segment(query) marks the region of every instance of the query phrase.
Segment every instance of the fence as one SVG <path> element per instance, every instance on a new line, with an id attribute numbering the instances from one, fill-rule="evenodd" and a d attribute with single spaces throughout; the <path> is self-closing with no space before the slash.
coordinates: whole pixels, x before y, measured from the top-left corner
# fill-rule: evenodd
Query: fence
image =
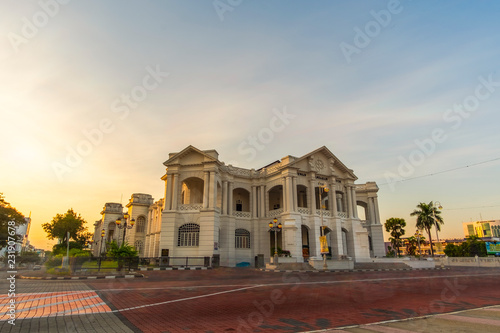
<path id="1" fill-rule="evenodd" d="M 71 271 L 76 272 L 76 271 L 83 272 L 118 271 L 127 270 L 125 271 L 137 270 L 141 267 L 218 267 L 218 257 L 168 257 L 149 257 L 145 258 L 133 257 L 123 257 L 119 258 L 107 257 L 82 257 L 70 258 L 70 263 Z"/>
<path id="2" fill-rule="evenodd" d="M 480 267 L 500 267 L 500 258 L 494 257 L 477 257 L 479 256 L 471 257 L 446 257 L 448 256 L 434 259 L 439 266 L 442 262 L 445 266 L 459 266 Z"/>

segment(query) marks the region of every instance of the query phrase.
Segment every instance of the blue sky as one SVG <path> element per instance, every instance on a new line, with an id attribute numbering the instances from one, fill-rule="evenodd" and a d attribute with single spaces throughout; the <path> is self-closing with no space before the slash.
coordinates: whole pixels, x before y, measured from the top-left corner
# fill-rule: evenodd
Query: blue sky
<path id="1" fill-rule="evenodd" d="M 202 149 L 217 149 L 223 162 L 256 169 L 286 155 L 300 156 L 325 145 L 356 173 L 360 182 L 376 181 L 380 184 L 379 201 L 382 221 L 393 216 L 407 219 L 409 233 L 414 233 L 414 219 L 408 215 L 419 202 L 440 201 L 444 208 L 443 237 L 463 237 L 461 222 L 481 219 L 499 219 L 500 195 L 497 189 L 500 167 L 498 160 L 450 172 L 387 185 L 388 175 L 399 175 L 405 160 L 413 169 L 402 178 L 411 178 L 500 158 L 499 127 L 500 75 L 498 61 L 500 55 L 499 4 L 494 1 L 243 1 L 40 1 L 5 1 L 0 4 L 0 64 L 1 114 L 0 131 L 4 144 L 0 149 L 0 192 L 27 216 L 32 211 L 34 245 L 47 246 L 41 224 L 72 207 L 93 224 L 105 202 L 125 200 L 134 192 L 151 193 L 157 201 L 162 196 L 164 165 L 169 153 L 181 150 L 190 144 Z M 257 137 L 279 111 L 295 116 L 253 156 L 241 152 L 249 145 L 249 137 Z M 85 153 L 68 166 L 67 155 L 79 148 Z M 126 107 L 123 95 L 138 97 Z M 218 13 L 213 3 L 228 9 Z M 91 144 L 85 133 L 95 133 Z M 157 82 L 150 75 L 154 72 L 160 73 Z"/>

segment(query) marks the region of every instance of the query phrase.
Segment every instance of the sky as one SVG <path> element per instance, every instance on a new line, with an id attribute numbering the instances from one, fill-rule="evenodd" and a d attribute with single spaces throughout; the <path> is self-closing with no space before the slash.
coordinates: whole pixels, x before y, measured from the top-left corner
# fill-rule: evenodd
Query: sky
<path id="1" fill-rule="evenodd" d="M 405 218 L 407 234 L 414 234 L 416 218 L 409 215 L 420 202 L 439 201 L 445 223 L 439 238 L 464 238 L 462 222 L 500 218 L 500 193 L 498 189 L 500 170 L 500 75 L 499 70 L 500 44 L 500 4 L 496 1 L 336 1 L 260 0 L 96 1 L 58 0 L 20 1 L 9 0 L 0 2 L 0 139 L 0 190 L 7 201 L 32 220 L 29 239 L 36 248 L 52 247 L 41 225 L 71 208 L 84 217 L 91 232 L 106 201 L 127 203 L 132 193 L 150 193 L 156 201 L 162 197 L 164 166 L 169 154 L 191 145 L 203 150 L 215 149 L 226 164 L 257 169 L 287 155 L 301 156 L 325 145 L 358 176 L 357 184 L 375 180 L 379 186 L 379 207 L 382 222 L 391 217 Z M 283 126 L 271 126 L 278 114 Z"/>

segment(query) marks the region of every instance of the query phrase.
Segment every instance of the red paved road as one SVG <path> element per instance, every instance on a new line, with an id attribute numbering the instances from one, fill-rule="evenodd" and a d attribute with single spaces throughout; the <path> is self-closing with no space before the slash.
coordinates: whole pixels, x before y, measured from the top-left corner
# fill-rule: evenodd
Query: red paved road
<path id="1" fill-rule="evenodd" d="M 500 304 L 500 269 L 453 269 L 442 271 L 406 271 L 350 273 L 282 273 L 263 272 L 247 269 L 220 269 L 209 271 L 170 271 L 148 272 L 148 279 L 96 281 L 88 282 L 112 308 L 118 310 L 126 320 L 144 332 L 300 332 L 397 319 L 447 312 Z"/>

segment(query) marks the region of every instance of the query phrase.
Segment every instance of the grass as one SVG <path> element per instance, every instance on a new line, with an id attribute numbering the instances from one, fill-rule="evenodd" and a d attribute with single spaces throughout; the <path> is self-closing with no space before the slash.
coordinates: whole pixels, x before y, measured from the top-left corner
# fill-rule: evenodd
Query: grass
<path id="1" fill-rule="evenodd" d="M 118 267 L 118 262 L 116 261 L 106 260 L 101 262 L 101 269 L 117 269 Z M 86 261 L 81 267 L 81 269 L 98 269 L 99 265 L 98 266 L 98 261 Z"/>

